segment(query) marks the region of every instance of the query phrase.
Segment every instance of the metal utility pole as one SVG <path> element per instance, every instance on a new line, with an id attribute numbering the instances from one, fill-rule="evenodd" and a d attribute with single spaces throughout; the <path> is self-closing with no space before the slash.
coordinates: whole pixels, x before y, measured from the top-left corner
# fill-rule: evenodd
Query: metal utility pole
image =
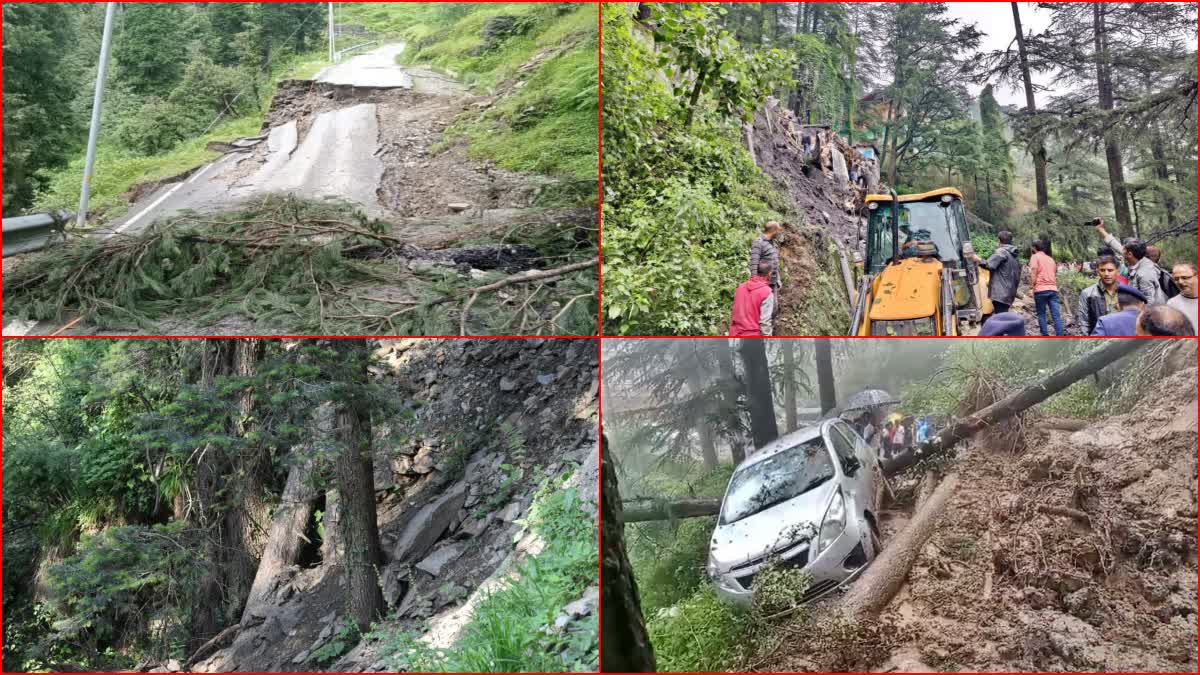
<path id="1" fill-rule="evenodd" d="M 329 59 L 330 63 L 334 63 L 336 54 L 335 47 L 335 29 L 334 6 L 334 2 L 328 2 L 328 21 Z"/>
<path id="2" fill-rule="evenodd" d="M 111 37 L 117 3 L 110 1 L 107 5 L 102 38 L 101 51 L 96 80 L 87 151 L 81 189 L 81 194 L 76 223 L 81 228 L 86 222 L 91 182 L 100 123 L 102 102 L 111 46 Z"/>

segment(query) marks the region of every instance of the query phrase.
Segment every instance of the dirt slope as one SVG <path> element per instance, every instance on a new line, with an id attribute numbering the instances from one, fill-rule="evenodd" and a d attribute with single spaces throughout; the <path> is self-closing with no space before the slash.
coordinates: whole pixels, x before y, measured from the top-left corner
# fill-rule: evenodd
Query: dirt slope
<path id="1" fill-rule="evenodd" d="M 777 651 L 763 670 L 861 669 L 883 671 L 1197 671 L 1197 369 L 1189 365 L 1148 389 L 1139 405 L 1126 413 L 1102 419 L 1077 432 L 1039 429 L 1037 417 L 1026 418 L 1024 451 L 985 450 L 986 438 L 977 439 L 968 455 L 955 466 L 961 483 L 900 592 L 875 621 L 821 642 L 822 647 L 786 646 Z M 903 526 L 907 515 L 900 506 L 884 524 L 885 533 Z"/>

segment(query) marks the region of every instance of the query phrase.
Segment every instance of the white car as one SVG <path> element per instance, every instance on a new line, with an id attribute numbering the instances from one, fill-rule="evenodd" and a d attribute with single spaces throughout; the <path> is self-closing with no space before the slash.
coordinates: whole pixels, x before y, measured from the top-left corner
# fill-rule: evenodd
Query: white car
<path id="1" fill-rule="evenodd" d="M 783 436 L 751 455 L 734 471 L 725 494 L 709 551 L 708 572 L 721 598 L 740 604 L 751 603 L 755 575 L 769 562 L 807 570 L 813 581 L 801 601 L 815 600 L 855 577 L 876 556 L 881 546 L 876 509 L 876 487 L 882 479 L 875 451 L 843 420 L 833 418 Z"/>

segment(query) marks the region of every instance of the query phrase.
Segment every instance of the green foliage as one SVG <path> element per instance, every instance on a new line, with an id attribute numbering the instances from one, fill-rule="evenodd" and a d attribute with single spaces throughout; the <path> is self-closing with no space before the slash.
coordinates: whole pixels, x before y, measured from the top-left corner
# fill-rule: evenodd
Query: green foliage
<path id="1" fill-rule="evenodd" d="M 755 574 L 754 585 L 753 612 L 757 618 L 764 619 L 783 612 L 793 611 L 801 607 L 801 598 L 811 585 L 812 577 L 808 572 L 792 567 L 786 567 L 776 564 L 768 564 Z"/>
<path id="2" fill-rule="evenodd" d="M 53 640 L 81 645 L 87 654 L 99 654 L 105 644 L 134 642 L 135 636 L 145 636 L 137 640 L 149 655 L 161 658 L 181 655 L 172 652 L 173 645 L 187 639 L 188 608 L 202 570 L 182 522 L 161 526 L 131 526 L 111 528 L 81 539 L 78 552 L 49 570 L 50 603 L 57 619 L 53 624 Z"/>
<path id="3" fill-rule="evenodd" d="M 657 667 L 660 672 L 708 672 L 731 670 L 749 652 L 746 637 L 750 627 L 749 617 L 744 613 L 720 601 L 711 587 L 705 586 L 670 610 L 662 610 L 646 619 L 650 641 L 654 647 Z"/>
<path id="4" fill-rule="evenodd" d="M 541 553 L 520 563 L 512 581 L 482 599 L 457 642 L 449 650 L 434 650 L 411 635 L 379 629 L 367 637 L 383 641 L 392 667 L 411 672 L 573 672 L 596 669 L 598 662 L 598 636 L 595 615 L 560 630 L 553 623 L 565 604 L 579 598 L 587 587 L 594 585 L 598 561 L 594 504 L 580 497 L 575 488 L 564 488 L 560 480 L 546 482 L 535 496 L 525 523 L 546 543 Z"/>
<path id="5" fill-rule="evenodd" d="M 203 124 L 202 120 L 194 115 L 195 109 L 182 105 L 152 97 L 145 102 L 137 114 L 126 119 L 118 131 L 118 139 L 122 146 L 140 154 L 153 155 L 168 151 L 188 137 L 190 127 Z"/>
<path id="6" fill-rule="evenodd" d="M 648 615 L 658 609 L 670 607 L 708 583 L 705 571 L 710 539 L 715 525 L 714 516 L 670 521 L 655 521 L 629 524 L 626 528 L 627 548 L 635 578 L 639 580 L 639 589 L 644 611 Z M 735 467 L 723 465 L 712 471 L 693 476 L 684 464 L 665 462 L 656 466 L 654 473 L 646 475 L 625 497 L 635 494 L 655 495 L 667 499 L 682 497 L 721 497 Z"/>
<path id="7" fill-rule="evenodd" d="M 344 619 L 337 632 L 332 635 L 328 641 L 310 655 L 311 660 L 320 665 L 326 665 L 336 660 L 360 642 L 362 636 L 356 623 L 348 619 Z"/>
<path id="8" fill-rule="evenodd" d="M 718 10 L 708 5 L 687 5 L 686 9 L 663 8 L 662 39 L 671 41 L 670 51 L 656 52 L 625 7 L 614 6 L 604 13 L 604 225 L 604 294 L 608 331 L 625 334 L 711 334 L 724 332 L 733 291 L 745 277 L 745 257 L 755 229 L 768 219 L 779 218 L 789 208 L 741 145 L 739 123 L 744 114 L 757 108 L 772 89 L 763 82 L 773 76 L 754 54 L 741 54 L 729 34 L 713 27 Z M 712 87 L 696 101 L 691 127 L 686 126 L 690 108 L 675 95 L 687 79 L 687 65 L 664 59 L 667 54 L 686 60 L 715 78 Z M 706 60 L 701 51 L 722 44 L 717 60 Z M 659 77 L 659 67 L 668 68 L 674 78 Z"/>
<path id="9" fill-rule="evenodd" d="M 4 216 L 16 214 L 30 205 L 36 192 L 45 181 L 37 175 L 39 171 L 61 166 L 78 143 L 77 137 L 81 130 L 78 119 L 62 113 L 61 108 L 80 84 L 77 73 L 70 68 L 65 59 L 65 48 L 77 39 L 72 5 L 50 4 L 4 4 L 3 11 L 4 55 L 3 126 L 5 130 L 3 161 L 3 202 Z"/>
<path id="10" fill-rule="evenodd" d="M 182 31 L 186 13 L 185 8 L 175 3 L 140 3 L 124 6 L 121 24 L 121 33 L 115 44 L 115 59 L 117 63 L 117 76 L 129 85 L 138 95 L 151 95 L 168 91 L 180 81 L 187 59 L 187 43 Z"/>
<path id="11" fill-rule="evenodd" d="M 978 231 L 973 231 L 971 234 L 971 241 L 977 254 L 981 257 L 985 259 L 989 258 L 1000 245 L 998 237 L 993 233 Z"/>

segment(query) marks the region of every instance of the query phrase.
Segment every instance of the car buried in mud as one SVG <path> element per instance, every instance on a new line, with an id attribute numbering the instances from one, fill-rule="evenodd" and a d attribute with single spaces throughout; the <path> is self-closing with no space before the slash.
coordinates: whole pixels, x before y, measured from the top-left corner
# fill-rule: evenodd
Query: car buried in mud
<path id="1" fill-rule="evenodd" d="M 803 569 L 811 578 L 801 602 L 816 600 L 856 577 L 875 557 L 881 546 L 877 517 L 877 487 L 882 479 L 874 450 L 843 420 L 833 419 L 789 433 L 755 452 L 734 471 L 724 496 L 709 551 L 707 570 L 721 599 L 745 606 L 753 599 L 755 575 L 771 565 Z"/>

